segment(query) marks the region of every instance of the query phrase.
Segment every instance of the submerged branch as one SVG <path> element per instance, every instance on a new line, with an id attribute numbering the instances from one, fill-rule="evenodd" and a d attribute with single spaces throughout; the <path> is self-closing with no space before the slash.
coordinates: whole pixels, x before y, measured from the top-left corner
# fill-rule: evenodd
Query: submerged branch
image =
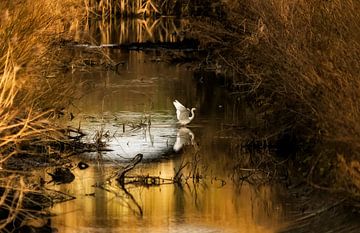
<path id="1" fill-rule="evenodd" d="M 118 172 L 116 176 L 117 177 L 116 180 L 123 186 L 124 184 L 125 174 L 131 170 L 142 160 L 143 156 L 143 154 L 140 154 L 140 153 L 136 155 L 127 166 Z"/>

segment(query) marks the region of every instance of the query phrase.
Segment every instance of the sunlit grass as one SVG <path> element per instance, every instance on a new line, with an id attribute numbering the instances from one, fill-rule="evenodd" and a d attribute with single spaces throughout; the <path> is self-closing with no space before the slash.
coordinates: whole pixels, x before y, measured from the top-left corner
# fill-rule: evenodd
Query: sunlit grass
<path id="1" fill-rule="evenodd" d="M 50 11 L 53 6 L 50 2 L 36 3 L 29 1 L 10 1 L 6 2 L 2 1 L 0 4 L 1 13 L 0 39 L 4 42 L 0 48 L 0 134 L 0 143 L 1 163 L 5 162 L 11 155 L 24 153 L 23 143 L 28 143 L 40 138 L 44 137 L 44 141 L 50 138 L 56 139 L 60 134 L 58 133 L 50 133 L 58 130 L 57 127 L 51 125 L 49 118 L 54 117 L 54 113 L 59 104 L 56 98 L 40 98 L 45 96 L 49 97 L 48 89 L 51 89 L 52 94 L 56 94 L 55 86 L 43 77 L 42 74 L 50 70 L 49 65 L 56 64 L 56 60 L 51 60 L 51 56 L 47 55 L 53 51 L 51 43 L 59 32 L 54 29 L 55 24 L 59 19 L 57 14 Z"/>
<path id="2" fill-rule="evenodd" d="M 48 198 L 33 180 L 29 181 L 30 176 L 19 175 L 13 169 L 35 170 L 34 166 L 13 159 L 21 159 L 30 158 L 35 163 L 52 159 L 56 162 L 61 158 L 64 146 L 70 142 L 63 127 L 57 125 L 55 121 L 58 117 L 62 108 L 69 104 L 69 94 L 71 90 L 67 82 L 61 74 L 58 64 L 61 59 L 57 58 L 58 50 L 54 42 L 58 41 L 62 36 L 66 36 L 66 24 L 70 18 L 66 18 L 69 11 L 70 0 L 60 1 L 40 1 L 19 0 L 15 1 L 0 1 L 0 8 L 0 146 L 0 190 L 1 194 L 0 207 L 2 214 L 0 221 L 0 231 L 11 231 L 22 224 L 22 222 L 40 212 L 45 205 L 41 202 L 35 203 L 36 198 Z M 50 198 L 45 201 L 50 202 Z"/>
<path id="3" fill-rule="evenodd" d="M 221 8 L 222 2 L 221 0 L 182 1 L 180 0 L 165 0 L 167 1 L 159 0 L 84 0 L 84 2 L 88 16 L 100 18 L 122 17 L 126 18 L 130 17 L 141 18 L 163 16 L 187 16 L 212 15 L 216 11 Z"/>
<path id="4" fill-rule="evenodd" d="M 147 1 L 139 0 L 99 0 L 101 1 L 93 0 L 85 0 L 86 9 L 89 15 L 93 16 L 97 16 L 101 18 L 104 18 L 118 16 L 127 17 L 131 16 L 131 17 L 143 15 L 149 16 L 150 15 L 159 12 L 153 0 L 145 0 Z"/>

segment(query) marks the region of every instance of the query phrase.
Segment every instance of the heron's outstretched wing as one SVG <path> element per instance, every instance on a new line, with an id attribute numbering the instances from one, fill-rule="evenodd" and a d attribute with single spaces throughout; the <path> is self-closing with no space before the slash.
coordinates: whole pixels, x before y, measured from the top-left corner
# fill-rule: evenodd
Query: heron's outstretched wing
<path id="1" fill-rule="evenodd" d="M 186 120 L 190 119 L 189 118 L 189 115 L 190 111 L 178 101 L 177 100 L 173 101 L 174 107 L 175 105 L 177 117 L 179 121 Z"/>

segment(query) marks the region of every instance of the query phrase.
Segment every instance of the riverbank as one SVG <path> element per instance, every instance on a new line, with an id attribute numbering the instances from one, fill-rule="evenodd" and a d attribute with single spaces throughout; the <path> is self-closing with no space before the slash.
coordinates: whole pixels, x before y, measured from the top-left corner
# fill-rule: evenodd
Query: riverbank
<path id="1" fill-rule="evenodd" d="M 206 18 L 193 21 L 192 36 L 200 40 L 202 47 L 210 49 L 211 53 L 207 55 L 206 61 L 223 75 L 232 79 L 232 92 L 245 93 L 246 99 L 253 104 L 266 124 L 255 131 L 267 132 L 260 136 L 274 144 L 281 156 L 290 157 L 299 169 L 298 173 L 316 187 L 338 192 L 345 192 L 353 196 L 360 196 L 359 153 L 360 117 L 359 92 L 359 57 L 360 45 L 358 40 L 360 32 L 360 18 L 356 12 L 360 9 L 359 3 L 351 1 L 338 2 L 310 1 L 287 2 L 271 1 L 264 2 L 255 0 L 235 1 L 225 3 L 226 19 L 222 13 L 221 20 Z"/>
<path id="2" fill-rule="evenodd" d="M 68 117 L 65 109 L 71 102 L 71 97 L 74 93 L 72 80 L 65 78 L 59 40 L 66 36 L 65 25 L 75 17 L 74 11 L 75 3 L 71 1 L 18 1 L 0 1 L 0 40 L 2 44 L 0 51 L 0 152 L 1 159 L 0 188 L 2 199 L 0 203 L 0 229 L 11 232 L 15 229 L 19 232 L 31 231 L 27 224 L 35 218 L 49 214 L 45 209 L 56 202 L 68 199 L 68 195 L 43 188 L 45 181 L 35 174 L 37 170 L 47 166 L 61 166 L 69 162 L 65 157 L 82 146 L 76 136 L 82 137 L 77 131 L 66 128 L 56 121 L 61 117 Z M 69 137 L 70 133 L 76 137 Z"/>

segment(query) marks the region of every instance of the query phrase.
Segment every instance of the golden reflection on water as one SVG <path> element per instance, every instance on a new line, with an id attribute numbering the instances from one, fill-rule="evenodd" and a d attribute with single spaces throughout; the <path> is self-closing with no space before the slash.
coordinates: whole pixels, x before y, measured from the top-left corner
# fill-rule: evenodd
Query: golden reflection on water
<path id="1" fill-rule="evenodd" d="M 136 19 L 126 19 L 110 18 L 106 20 L 100 20 L 90 19 L 86 24 L 82 25 L 76 20 L 72 22 L 68 30 L 71 35 L 78 41 L 89 40 L 98 44 L 120 44 L 150 42 L 175 42 L 184 38 L 184 34 L 189 25 L 189 20 L 183 19 L 180 20 L 172 17 L 164 17 L 158 18 L 148 17 L 150 18 Z"/>
<path id="2" fill-rule="evenodd" d="M 87 73 L 77 73 L 73 74 L 74 78 L 79 80 L 79 91 L 84 95 L 76 104 L 75 112 L 88 113 L 92 114 L 96 113 L 109 112 L 129 111 L 142 113 L 146 113 L 153 110 L 164 111 L 173 110 L 172 102 L 174 98 L 181 98 L 189 102 L 191 99 L 195 100 L 195 92 L 196 88 L 193 82 L 189 82 L 193 73 L 184 67 L 174 66 L 170 66 L 164 62 L 158 63 L 152 61 L 154 53 L 146 54 L 133 51 L 128 53 L 115 53 L 113 56 L 115 61 L 126 61 L 123 67 L 119 68 L 119 72 L 101 72 L 89 74 Z"/>
<path id="3" fill-rule="evenodd" d="M 84 170 L 74 169 L 75 179 L 72 183 L 50 187 L 74 196 L 75 200 L 55 205 L 51 210 L 56 216 L 51 219 L 53 227 L 64 233 L 85 232 L 276 232 L 279 227 L 282 214 L 281 201 L 277 200 L 278 188 L 270 185 L 252 186 L 245 184 L 238 186 L 231 183 L 231 169 L 234 164 L 234 155 L 229 141 L 231 137 L 221 133 L 223 125 L 230 124 L 234 110 L 219 87 L 208 90 L 194 81 L 190 72 L 182 67 L 170 66 L 166 64 L 149 62 L 149 57 L 153 54 L 134 53 L 116 54 L 117 59 L 126 59 L 127 65 L 121 70 L 120 74 L 107 72 L 96 74 L 86 74 L 81 77 L 81 83 L 90 84 L 81 86 L 79 90 L 84 92 L 84 97 L 78 101 L 72 122 L 75 126 L 80 125 L 90 132 L 99 126 L 113 135 L 111 147 L 114 151 L 90 157 L 84 154 L 81 158 L 90 164 L 90 168 Z M 129 184 L 125 186 L 126 190 L 121 189 L 114 180 L 103 189 L 95 186 L 106 181 L 120 167 L 119 163 L 124 163 L 119 156 L 133 156 L 137 153 L 143 153 L 145 157 L 151 153 L 155 156 L 153 161 L 146 159 L 127 175 L 142 174 L 171 179 L 183 162 L 199 159 L 198 166 L 199 172 L 205 178 L 196 183 L 190 179 L 181 186 L 174 184 L 165 184 L 146 187 Z M 173 149 L 180 131 L 176 123 L 175 110 L 171 103 L 175 98 L 189 106 L 193 106 L 198 109 L 194 120 L 188 127 L 186 136 L 188 140 L 176 154 Z M 121 124 L 127 116 L 133 120 L 141 113 L 151 115 L 152 123 L 150 127 L 153 143 L 149 143 L 148 136 L 131 141 L 134 136 L 142 135 L 143 131 L 131 131 L 131 135 L 122 134 Z M 117 149 L 122 139 L 127 140 L 142 151 L 123 154 L 124 150 Z M 144 150 L 139 146 L 147 143 L 149 150 Z M 190 167 L 183 171 L 186 176 L 191 171 Z M 222 186 L 221 179 L 226 180 L 226 185 Z M 149 148 L 161 148 L 157 152 Z M 250 155 L 242 154 L 245 158 Z"/>
<path id="4" fill-rule="evenodd" d="M 127 185 L 126 190 L 131 194 L 132 198 L 113 182 L 108 188 L 112 192 L 99 188 L 91 187 L 98 182 L 104 181 L 114 168 L 108 165 L 100 165 L 94 164 L 87 170 L 75 170 L 76 179 L 73 183 L 61 186 L 60 191 L 69 192 L 78 199 L 54 206 L 52 210 L 57 216 L 52 219 L 52 225 L 60 231 L 65 233 L 80 232 L 218 232 L 276 232 L 281 214 L 281 208 L 276 200 L 276 194 L 271 186 L 264 186 L 257 188 L 246 185 L 235 188 L 231 182 L 222 187 L 220 182 L 211 179 L 202 181 L 196 185 L 190 181 L 182 186 L 174 184 L 168 184 L 149 187 Z M 163 162 L 143 164 L 131 174 L 139 173 L 144 174 L 157 175 L 161 172 L 161 177 L 172 177 L 180 161 L 172 160 Z"/>

